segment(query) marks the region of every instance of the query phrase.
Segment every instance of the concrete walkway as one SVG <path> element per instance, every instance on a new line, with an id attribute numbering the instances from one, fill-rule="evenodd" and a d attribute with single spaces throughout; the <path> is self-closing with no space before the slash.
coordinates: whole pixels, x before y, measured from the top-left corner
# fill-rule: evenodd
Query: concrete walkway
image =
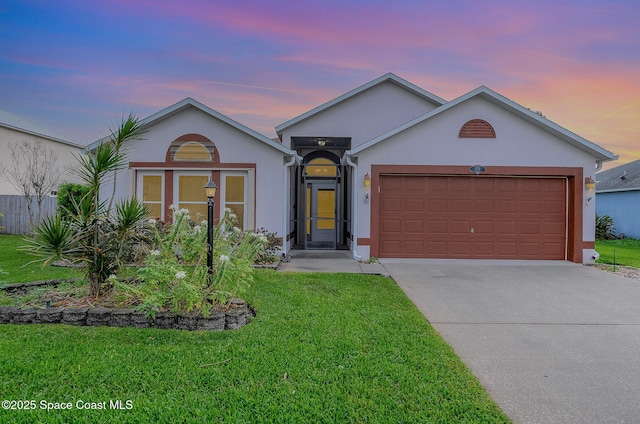
<path id="1" fill-rule="evenodd" d="M 278 271 L 287 272 L 319 272 L 342 273 L 355 273 L 390 276 L 389 274 L 381 263 L 372 264 L 360 262 L 353 259 L 350 250 L 291 250 L 286 261 L 281 262 L 277 269 Z"/>

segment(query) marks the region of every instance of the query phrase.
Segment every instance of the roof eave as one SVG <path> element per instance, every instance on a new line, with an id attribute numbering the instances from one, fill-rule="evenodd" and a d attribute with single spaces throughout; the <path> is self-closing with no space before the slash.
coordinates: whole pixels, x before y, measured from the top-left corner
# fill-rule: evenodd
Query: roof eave
<path id="1" fill-rule="evenodd" d="M 451 101 L 394 129 L 371 140 L 360 145 L 348 152 L 352 156 L 378 143 L 410 128 L 466 101 L 477 96 L 489 101 L 508 111 L 509 111 L 550 133 L 589 153 L 594 156 L 596 160 L 602 162 L 616 160 L 617 156 L 605 149 L 595 144 L 562 127 L 534 112 L 520 105 L 492 90 L 485 86 L 481 86 Z"/>
<path id="2" fill-rule="evenodd" d="M 294 153 L 289 149 L 252 129 L 205 105 L 190 97 L 184 99 L 141 120 L 140 125 L 141 129 L 145 129 L 182 111 L 190 107 L 194 107 L 204 112 L 250 136 L 264 143 L 286 155 L 290 155 Z M 108 141 L 110 137 L 108 136 L 89 144 L 84 150 L 91 151 L 100 144 Z"/>
<path id="3" fill-rule="evenodd" d="M 41 138 L 56 142 L 78 148 L 84 148 L 81 144 L 48 135 L 40 133 L 35 131 L 31 131 L 26 129 L 3 123 L 0 123 L 0 126 L 5 128 Z"/>

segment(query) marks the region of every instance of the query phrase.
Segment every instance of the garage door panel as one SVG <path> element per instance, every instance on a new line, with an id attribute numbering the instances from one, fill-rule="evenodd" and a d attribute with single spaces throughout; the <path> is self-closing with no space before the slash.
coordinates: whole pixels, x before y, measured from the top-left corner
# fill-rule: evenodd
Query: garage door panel
<path id="1" fill-rule="evenodd" d="M 558 200 L 556 201 L 545 201 L 543 202 L 544 208 L 544 212 L 547 213 L 558 214 L 562 214 L 562 216 L 565 212 L 565 202 L 561 201 L 562 200 Z"/>
<path id="2" fill-rule="evenodd" d="M 472 203 L 474 212 L 479 213 L 492 213 L 495 211 L 494 200 L 492 199 L 479 199 Z"/>
<path id="3" fill-rule="evenodd" d="M 428 232 L 431 234 L 447 234 L 447 228 L 448 230 L 447 221 L 445 220 L 428 220 Z"/>
<path id="4" fill-rule="evenodd" d="M 420 240 L 421 241 L 414 240 L 410 240 L 405 242 L 405 250 L 407 254 L 420 256 L 423 254 L 424 250 L 424 242 Z"/>
<path id="5" fill-rule="evenodd" d="M 405 231 L 409 233 L 416 233 L 422 235 L 424 232 L 424 220 L 406 220 L 405 223 Z"/>
<path id="6" fill-rule="evenodd" d="M 402 209 L 402 198 L 386 198 L 381 200 L 380 205 L 382 213 L 399 213 Z"/>
<path id="7" fill-rule="evenodd" d="M 566 252 L 566 178 L 547 178 L 439 176 L 384 176 L 380 177 L 379 220 L 379 256 L 384 257 L 484 258 L 564 259 Z M 391 193 L 385 188 L 394 188 Z"/>
<path id="8" fill-rule="evenodd" d="M 454 213 L 467 213 L 471 212 L 471 200 L 465 199 L 453 199 L 451 202 L 451 209 L 450 211 Z"/>
<path id="9" fill-rule="evenodd" d="M 470 233 L 471 225 L 470 221 L 464 220 L 465 221 L 453 220 L 451 222 L 451 233 L 454 234 L 461 234 L 465 235 L 469 233 Z"/>
<path id="10" fill-rule="evenodd" d="M 402 221 L 399 219 L 384 219 L 381 223 L 381 230 L 382 234 L 387 233 L 391 235 L 393 234 L 400 233 L 402 229 Z"/>
<path id="11" fill-rule="evenodd" d="M 518 209 L 518 202 L 513 199 L 496 199 L 496 211 L 502 213 L 517 213 Z"/>
<path id="12" fill-rule="evenodd" d="M 469 241 L 451 241 L 451 253 L 456 256 L 460 257 L 465 258 L 470 256 L 471 248 Z"/>
<path id="13" fill-rule="evenodd" d="M 472 228 L 474 229 L 474 235 L 477 237 L 486 234 L 495 234 L 494 223 L 493 221 L 480 221 L 476 220 Z"/>
<path id="14" fill-rule="evenodd" d="M 501 220 L 497 222 L 497 233 L 500 235 L 516 235 L 517 233 L 517 222 L 515 221 L 505 221 Z"/>
<path id="15" fill-rule="evenodd" d="M 414 212 L 418 211 L 419 212 L 424 212 L 424 199 L 422 198 L 408 198 L 404 200 L 405 204 L 404 205 L 404 209 L 405 211 Z"/>

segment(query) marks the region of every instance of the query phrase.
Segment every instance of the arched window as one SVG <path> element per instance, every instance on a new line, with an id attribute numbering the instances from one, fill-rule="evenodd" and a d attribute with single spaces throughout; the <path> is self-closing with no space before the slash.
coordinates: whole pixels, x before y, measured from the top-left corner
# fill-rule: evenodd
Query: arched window
<path id="1" fill-rule="evenodd" d="M 216 159 L 216 151 L 215 144 L 204 136 L 197 134 L 186 134 L 172 142 L 167 153 L 167 157 L 168 161 L 191 162 L 214 162 Z"/>
<path id="2" fill-rule="evenodd" d="M 202 144 L 198 142 L 188 142 L 181 145 L 176 151 L 174 155 L 174 161 L 212 161 L 212 156 L 207 148 Z"/>
<path id="3" fill-rule="evenodd" d="M 459 138 L 496 138 L 496 134 L 494 128 L 487 121 L 480 119 L 474 119 L 465 123 L 461 128 L 459 132 Z"/>
<path id="4" fill-rule="evenodd" d="M 337 167 L 335 163 L 331 160 L 327 158 L 322 157 L 318 157 L 309 161 L 305 168 L 307 177 L 337 177 Z"/>

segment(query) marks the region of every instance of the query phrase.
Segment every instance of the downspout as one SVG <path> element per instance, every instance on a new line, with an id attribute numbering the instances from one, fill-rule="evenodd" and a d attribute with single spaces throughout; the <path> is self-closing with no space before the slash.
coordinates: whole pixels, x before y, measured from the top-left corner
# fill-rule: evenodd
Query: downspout
<path id="1" fill-rule="evenodd" d="M 345 152 L 344 160 L 347 164 L 353 168 L 352 179 L 352 214 L 351 221 L 352 225 L 351 229 L 352 243 L 352 256 L 354 260 L 358 261 L 362 261 L 362 257 L 357 254 L 357 224 L 356 220 L 358 209 L 357 183 L 358 179 L 357 166 Z"/>
<path id="2" fill-rule="evenodd" d="M 290 194 L 290 190 L 288 186 L 289 178 L 289 169 L 295 164 L 300 162 L 300 157 L 296 152 L 292 156 L 290 161 L 284 164 L 283 173 L 283 219 L 282 224 L 283 222 L 282 247 L 282 257 L 284 258 L 287 252 L 286 248 L 287 244 L 288 229 L 287 227 L 288 221 L 289 205 L 288 198 Z"/>

